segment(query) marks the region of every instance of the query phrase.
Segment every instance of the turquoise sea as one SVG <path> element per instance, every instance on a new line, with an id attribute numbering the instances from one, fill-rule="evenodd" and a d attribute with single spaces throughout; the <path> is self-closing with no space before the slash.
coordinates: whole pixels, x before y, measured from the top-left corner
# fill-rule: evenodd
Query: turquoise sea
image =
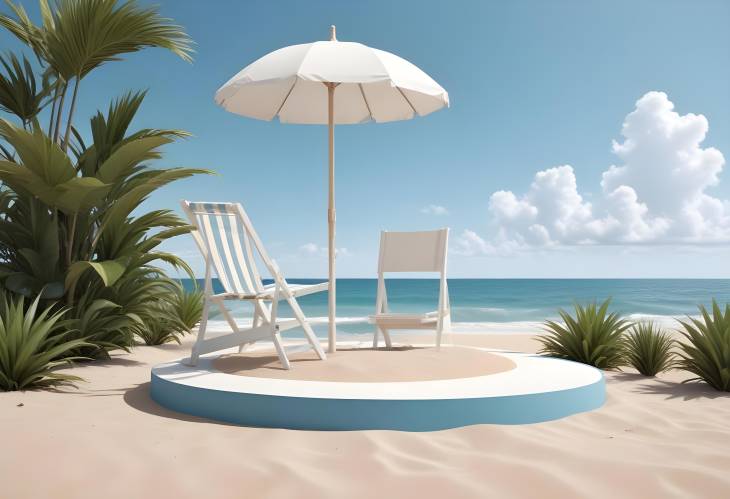
<path id="1" fill-rule="evenodd" d="M 612 298 L 612 309 L 632 318 L 653 318 L 667 324 L 673 323 L 673 318 L 697 313 L 697 304 L 709 305 L 713 297 L 721 303 L 730 302 L 730 279 L 448 279 L 452 310 L 452 319 L 457 327 L 467 330 L 503 330 L 520 329 L 520 325 L 535 328 L 540 321 L 556 317 L 558 308 L 571 308 L 574 302 L 583 303 Z M 363 333 L 372 331 L 365 318 L 375 310 L 376 279 L 346 279 L 337 280 L 337 303 L 338 329 L 346 333 Z M 437 303 L 438 279 L 393 279 L 387 281 L 390 306 L 393 311 L 414 312 L 434 310 Z M 307 316 L 314 320 L 317 334 L 325 334 L 325 326 L 320 323 L 327 315 L 327 292 L 301 297 L 299 302 Z M 251 316 L 250 306 L 237 302 L 226 302 L 243 321 Z M 293 283 L 316 283 L 327 279 L 289 279 Z M 291 316 L 288 307 L 282 307 L 281 316 Z M 184 280 L 184 285 L 188 288 L 195 286 L 192 280 Z M 214 311 L 210 320 L 220 320 L 220 315 Z"/>

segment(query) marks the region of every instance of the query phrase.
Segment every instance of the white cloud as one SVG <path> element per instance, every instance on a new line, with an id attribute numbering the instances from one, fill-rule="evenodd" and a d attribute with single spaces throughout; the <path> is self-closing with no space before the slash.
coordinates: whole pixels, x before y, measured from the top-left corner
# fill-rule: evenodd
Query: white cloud
<path id="1" fill-rule="evenodd" d="M 310 255 L 314 255 L 319 253 L 320 251 L 320 247 L 314 243 L 307 243 L 301 246 L 300 247 L 300 251 L 306 254 Z"/>
<path id="2" fill-rule="evenodd" d="M 442 215 L 448 215 L 448 210 L 443 206 L 431 204 L 421 208 L 420 212 L 424 214 L 441 216 Z"/>
<path id="3" fill-rule="evenodd" d="M 487 242 L 479 236 L 476 232 L 466 229 L 462 233 L 456 240 L 456 245 L 451 251 L 457 254 L 468 256 L 483 255 L 491 255 L 496 253 L 493 245 Z"/>
<path id="4" fill-rule="evenodd" d="M 573 166 L 565 165 L 539 171 L 525 194 L 517 195 L 510 191 L 497 191 L 490 196 L 489 211 L 497 232 L 492 242 L 485 241 L 471 231 L 466 231 L 457 241 L 457 247 L 506 247 L 519 248 L 565 245 L 730 242 L 730 201 L 713 197 L 705 190 L 718 184 L 724 161 L 722 153 L 714 148 L 701 148 L 709 127 L 705 116 L 692 114 L 681 115 L 674 111 L 674 105 L 663 92 L 649 92 L 636 102 L 636 109 L 626 116 L 621 133 L 624 141 L 613 143 L 613 151 L 621 161 L 619 165 L 612 165 L 602 174 L 601 191 L 591 203 L 581 196 Z"/>
<path id="5" fill-rule="evenodd" d="M 328 247 L 320 246 L 312 242 L 309 242 L 299 247 L 299 251 L 305 255 L 314 257 L 327 256 L 328 254 Z M 352 253 L 346 248 L 342 247 L 340 248 L 336 248 L 335 251 L 337 256 L 350 256 Z"/>

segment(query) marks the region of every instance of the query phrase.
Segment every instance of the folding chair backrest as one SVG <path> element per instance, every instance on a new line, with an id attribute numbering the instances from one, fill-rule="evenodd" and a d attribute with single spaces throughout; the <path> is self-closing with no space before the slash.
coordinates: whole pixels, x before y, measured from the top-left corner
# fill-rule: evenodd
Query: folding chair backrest
<path id="1" fill-rule="evenodd" d="M 379 264 L 379 273 L 390 272 L 438 272 L 445 273 L 448 238 L 448 228 L 431 231 L 409 232 L 401 232 L 381 231 L 381 238 Z"/>
<path id="2" fill-rule="evenodd" d="M 263 292 L 263 285 L 256 264 L 252 248 L 252 242 L 263 258 L 268 259 L 260 246 L 260 242 L 242 206 L 238 203 L 182 202 L 182 206 L 191 223 L 198 229 L 191 232 L 204 256 L 209 257 L 222 286 L 227 293 L 251 295 Z"/>

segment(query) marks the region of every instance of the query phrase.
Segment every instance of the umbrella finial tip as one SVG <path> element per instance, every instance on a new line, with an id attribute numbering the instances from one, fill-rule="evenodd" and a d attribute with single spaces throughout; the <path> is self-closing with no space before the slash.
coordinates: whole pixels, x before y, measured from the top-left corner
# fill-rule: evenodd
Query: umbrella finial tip
<path id="1" fill-rule="evenodd" d="M 331 25 L 330 28 L 330 41 L 337 41 L 336 34 L 336 27 L 335 25 Z"/>

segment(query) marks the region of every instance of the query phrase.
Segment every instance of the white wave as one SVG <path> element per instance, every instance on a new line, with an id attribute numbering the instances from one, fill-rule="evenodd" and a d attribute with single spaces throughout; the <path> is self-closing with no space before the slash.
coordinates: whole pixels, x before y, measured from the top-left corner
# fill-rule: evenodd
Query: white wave
<path id="1" fill-rule="evenodd" d="M 452 332 L 459 334 L 539 334 L 542 330 L 542 323 L 534 321 L 516 321 L 512 322 L 452 322 Z M 336 322 L 338 324 L 363 324 L 365 329 L 361 332 L 370 334 L 372 326 L 367 323 L 367 317 L 339 317 Z M 229 327 L 227 321 L 217 320 L 209 320 L 208 325 L 209 332 L 226 331 Z M 328 317 L 314 317 L 309 319 L 311 324 L 315 326 L 320 326 L 328 324 Z M 237 320 L 237 325 L 242 328 L 251 327 L 251 319 Z M 344 334 L 358 334 L 359 330 L 355 332 L 348 332 Z M 413 332 L 421 332 L 418 329 Z"/>
<path id="2" fill-rule="evenodd" d="M 681 314 L 673 315 L 658 315 L 650 314 L 636 313 L 627 315 L 626 319 L 635 322 L 653 322 L 664 328 L 677 329 L 680 325 L 677 319 L 684 320 L 690 317 L 695 318 L 699 318 L 699 316 L 693 315 L 685 315 Z"/>
<path id="3" fill-rule="evenodd" d="M 452 322 L 452 332 L 459 334 L 540 334 L 544 332 L 544 323 L 540 321 L 513 321 L 505 322 L 483 321 L 473 322 Z M 627 320 L 634 322 L 652 321 L 665 329 L 677 329 L 679 325 L 677 319 L 683 319 L 687 317 L 680 315 L 674 316 L 636 313 L 625 316 Z M 346 332 L 350 335 L 359 334 L 370 334 L 372 326 L 368 322 L 368 318 L 364 316 L 355 316 L 351 317 L 338 317 L 336 323 L 342 325 L 363 325 L 363 331 Z M 220 331 L 226 331 L 229 327 L 225 320 L 209 320 L 208 325 L 209 330 L 213 332 Z M 309 317 L 310 324 L 317 326 L 325 326 L 328 322 L 328 317 Z M 242 328 L 251 327 L 252 322 L 250 318 L 237 320 L 237 325 Z M 559 317 L 550 319 L 559 321 Z"/>
<path id="4" fill-rule="evenodd" d="M 360 317 L 336 317 L 336 324 L 347 324 L 368 323 L 368 317 L 364 316 Z M 330 321 L 328 317 L 310 317 L 309 319 L 310 323 L 317 324 L 326 324 Z"/>
<path id="5" fill-rule="evenodd" d="M 543 330 L 543 326 L 541 322 L 535 321 L 514 321 L 510 322 L 456 322 L 452 323 L 452 332 L 464 334 L 540 334 Z"/>

